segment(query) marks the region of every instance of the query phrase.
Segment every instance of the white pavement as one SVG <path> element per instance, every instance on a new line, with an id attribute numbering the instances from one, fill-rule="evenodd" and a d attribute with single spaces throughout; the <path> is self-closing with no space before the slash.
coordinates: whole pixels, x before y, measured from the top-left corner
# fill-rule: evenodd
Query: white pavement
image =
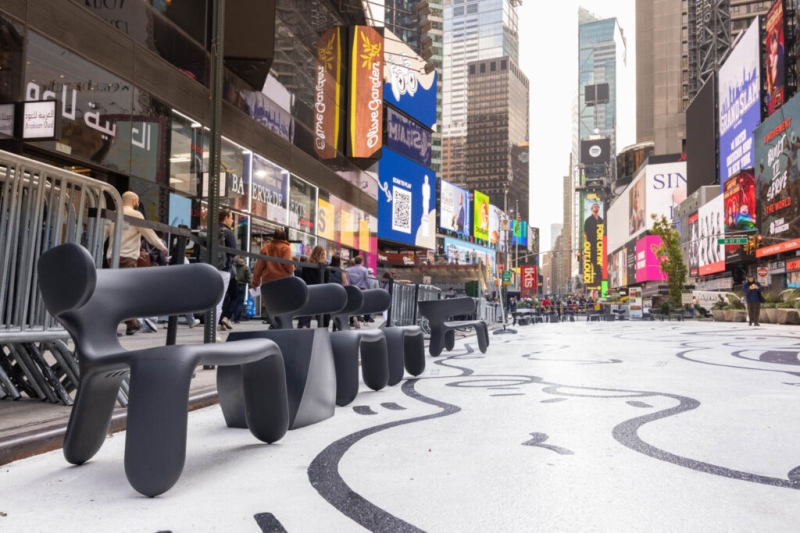
<path id="1" fill-rule="evenodd" d="M 190 414 L 187 461 L 182 478 L 168 493 L 151 500 L 138 495 L 127 483 L 123 469 L 124 432 L 111 436 L 97 456 L 81 468 L 68 465 L 59 451 L 0 467 L 0 531 L 251 532 L 347 532 L 351 531 L 522 532 L 547 531 L 582 532 L 795 532 L 800 530 L 800 327 L 708 323 L 576 323 L 521 326 L 519 336 L 492 336 L 488 354 L 480 355 L 473 338 L 457 342 L 454 352 L 429 361 L 423 377 L 379 392 L 363 391 L 351 406 L 337 409 L 333 419 L 289 433 L 276 445 L 259 444 L 247 431 L 226 429 L 218 406 Z"/>

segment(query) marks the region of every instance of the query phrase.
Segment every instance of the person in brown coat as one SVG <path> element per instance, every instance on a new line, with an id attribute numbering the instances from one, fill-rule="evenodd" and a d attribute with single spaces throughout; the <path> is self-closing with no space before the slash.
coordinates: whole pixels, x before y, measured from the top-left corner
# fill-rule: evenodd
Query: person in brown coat
<path id="1" fill-rule="evenodd" d="M 264 283 L 290 276 L 294 273 L 295 268 L 294 265 L 278 263 L 259 259 L 256 263 L 251 285 L 254 290 Z M 283 259 L 292 260 L 292 251 L 284 230 L 276 230 L 271 241 L 265 244 L 260 251 L 261 255 Z"/>

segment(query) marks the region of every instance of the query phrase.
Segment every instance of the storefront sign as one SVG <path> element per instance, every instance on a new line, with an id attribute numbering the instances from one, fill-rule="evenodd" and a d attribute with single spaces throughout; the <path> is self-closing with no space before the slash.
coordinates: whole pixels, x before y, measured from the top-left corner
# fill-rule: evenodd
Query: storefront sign
<path id="1" fill-rule="evenodd" d="M 391 150 L 385 149 L 379 164 L 379 179 L 382 192 L 378 201 L 378 236 L 385 239 L 431 249 L 435 248 L 436 222 L 435 195 L 435 176 L 432 171 L 407 158 L 403 157 Z"/>
<path id="2" fill-rule="evenodd" d="M 37 140 L 56 139 L 59 137 L 58 132 L 60 121 L 58 102 L 54 100 L 33 102 L 29 101 L 24 103 L 23 108 L 21 138 L 27 140 Z"/>
<path id="3" fill-rule="evenodd" d="M 15 104 L 4 104 L 0 106 L 0 135 L 4 136 L 13 137 L 15 134 Z"/>
<path id="4" fill-rule="evenodd" d="M 251 154 L 246 157 L 252 157 L 252 173 L 246 172 L 245 182 L 252 179 L 251 202 L 252 215 L 285 225 L 287 219 L 287 205 L 289 194 L 289 172 L 273 164 L 261 156 Z M 247 170 L 251 165 L 246 165 Z"/>
<path id="5" fill-rule="evenodd" d="M 538 285 L 537 270 L 537 266 L 521 266 L 521 289 L 526 290 L 535 291 Z"/>
<path id="6" fill-rule="evenodd" d="M 413 252 L 399 253 L 378 252 L 378 262 L 386 265 L 401 266 L 413 266 L 416 264 L 415 257 Z"/>
<path id="7" fill-rule="evenodd" d="M 432 133 L 391 108 L 387 108 L 387 135 L 386 146 L 391 149 L 427 167 L 431 166 L 431 153 Z"/>
<path id="8" fill-rule="evenodd" d="M 795 260 L 790 260 L 785 262 L 786 268 L 786 272 L 791 272 L 800 270 L 800 259 L 793 259 Z"/>
<path id="9" fill-rule="evenodd" d="M 387 103 L 399 109 L 426 127 L 432 129 L 436 122 L 437 71 L 433 70 L 429 73 L 425 72 L 426 61 L 417 54 L 404 42 L 387 29 L 384 29 L 385 43 L 385 65 L 383 73 L 384 83 L 384 98 Z"/>
<path id="10" fill-rule="evenodd" d="M 775 262 L 771 262 L 767 264 L 768 275 L 772 275 L 783 274 L 786 272 L 786 263 L 783 261 L 777 261 Z"/>
<path id="11" fill-rule="evenodd" d="M 349 120 L 350 136 L 348 148 L 348 156 L 356 158 L 370 158 L 376 156 L 382 147 L 383 129 L 383 89 L 384 37 L 375 28 L 364 26 L 354 26 L 351 31 L 351 52 L 350 71 L 351 75 Z"/>
<path id="12" fill-rule="evenodd" d="M 336 157 L 341 127 L 341 105 L 342 43 L 341 39 L 342 29 L 338 27 L 329 30 L 321 36 L 317 46 L 317 60 L 315 73 L 314 102 L 314 150 L 321 159 L 331 159 Z"/>

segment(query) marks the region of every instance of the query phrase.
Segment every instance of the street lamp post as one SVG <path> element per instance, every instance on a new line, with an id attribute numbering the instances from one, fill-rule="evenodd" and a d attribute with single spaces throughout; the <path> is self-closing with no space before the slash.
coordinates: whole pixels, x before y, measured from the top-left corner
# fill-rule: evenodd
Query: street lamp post
<path id="1" fill-rule="evenodd" d="M 506 327 L 507 318 L 505 302 L 507 298 L 507 289 L 503 294 L 504 282 L 501 275 L 498 280 L 499 286 L 499 291 L 501 299 L 501 306 L 503 321 L 503 329 L 494 331 L 494 335 L 503 334 L 517 334 L 516 330 Z M 501 231 L 505 229 L 506 255 L 506 269 L 508 272 L 510 240 L 509 237 L 510 222 L 507 214 L 504 212 L 503 218 L 501 220 Z M 506 199 L 505 203 L 507 204 L 507 189 L 506 192 Z"/>

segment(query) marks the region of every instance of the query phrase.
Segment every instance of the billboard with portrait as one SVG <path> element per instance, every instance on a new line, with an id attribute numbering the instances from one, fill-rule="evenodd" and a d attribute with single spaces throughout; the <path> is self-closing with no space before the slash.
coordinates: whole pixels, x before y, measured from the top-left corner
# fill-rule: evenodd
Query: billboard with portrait
<path id="1" fill-rule="evenodd" d="M 724 184 L 727 179 L 742 170 L 754 166 L 753 132 L 761 121 L 760 38 L 760 16 L 756 18 L 740 39 L 719 71 L 718 99 L 719 105 L 719 137 L 720 183 Z"/>
<path id="2" fill-rule="evenodd" d="M 785 0 L 775 0 L 766 17 L 765 60 L 764 70 L 765 86 L 765 101 L 767 105 L 767 116 L 772 115 L 784 102 L 786 91 L 785 83 L 786 79 L 785 34 Z"/>
<path id="3" fill-rule="evenodd" d="M 749 171 L 743 171 L 728 180 L 725 184 L 724 200 L 725 206 L 725 230 L 726 236 L 745 236 L 747 232 L 754 232 L 756 228 L 756 191 L 754 174 Z M 746 258 L 741 245 L 726 245 L 726 263 L 730 264 L 741 261 Z"/>
<path id="4" fill-rule="evenodd" d="M 584 286 L 590 290 L 600 290 L 603 278 L 605 227 L 603 203 L 595 194 L 588 194 L 583 197 L 583 207 L 584 219 L 582 227 L 584 236 L 583 240 L 582 267 Z"/>
<path id="5" fill-rule="evenodd" d="M 689 255 L 688 264 L 690 276 L 695 277 L 699 276 L 699 214 L 696 212 L 689 215 L 688 222 L 690 239 L 689 246 Z"/>
<path id="6" fill-rule="evenodd" d="M 717 242 L 724 237 L 724 195 L 719 195 L 698 209 L 698 257 L 699 275 L 703 276 L 725 271 L 725 246 Z"/>
<path id="7" fill-rule="evenodd" d="M 647 224 L 646 215 L 646 179 L 639 179 L 628 188 L 629 221 L 628 236 L 636 235 L 645 229 Z"/>
<path id="8" fill-rule="evenodd" d="M 800 95 L 796 95 L 785 103 L 779 112 L 769 117 L 756 129 L 755 136 L 757 165 L 755 171 L 757 210 L 756 223 L 766 245 L 755 252 L 758 258 L 800 248 L 800 225 L 796 222 L 800 213 L 800 169 L 798 169 L 798 158 L 800 150 Z"/>
<path id="9" fill-rule="evenodd" d="M 384 38 L 377 28 L 365 26 L 352 26 L 351 31 L 351 40 L 349 70 L 350 74 L 349 125 L 349 138 L 347 156 L 355 158 L 372 158 L 377 156 L 382 148 L 383 130 L 383 92 Z"/>
<path id="10" fill-rule="evenodd" d="M 485 241 L 489 241 L 489 206 L 490 202 L 488 196 L 476 190 L 474 193 L 474 217 L 473 230 L 475 238 Z"/>
<path id="11" fill-rule="evenodd" d="M 379 179 L 382 192 L 378 201 L 378 234 L 380 238 L 430 249 L 435 248 L 436 229 L 435 174 L 429 169 L 386 148 L 379 164 Z"/>
<path id="12" fill-rule="evenodd" d="M 500 244 L 500 222 L 501 218 L 505 216 L 502 210 L 501 210 L 496 206 L 490 203 L 489 208 L 489 243 L 496 245 Z"/>
<path id="13" fill-rule="evenodd" d="M 425 70 L 426 61 L 417 54 L 401 39 L 396 36 L 389 30 L 384 27 L 385 61 L 383 72 L 384 92 L 384 101 L 400 110 L 429 129 L 436 124 L 436 113 L 437 73 L 436 69 L 427 74 Z"/>
<path id="14" fill-rule="evenodd" d="M 466 190 L 451 184 L 445 180 L 441 180 L 439 205 L 440 211 L 440 219 L 439 224 L 442 229 L 457 233 L 465 237 L 469 237 L 471 233 L 470 204 L 470 195 Z"/>

